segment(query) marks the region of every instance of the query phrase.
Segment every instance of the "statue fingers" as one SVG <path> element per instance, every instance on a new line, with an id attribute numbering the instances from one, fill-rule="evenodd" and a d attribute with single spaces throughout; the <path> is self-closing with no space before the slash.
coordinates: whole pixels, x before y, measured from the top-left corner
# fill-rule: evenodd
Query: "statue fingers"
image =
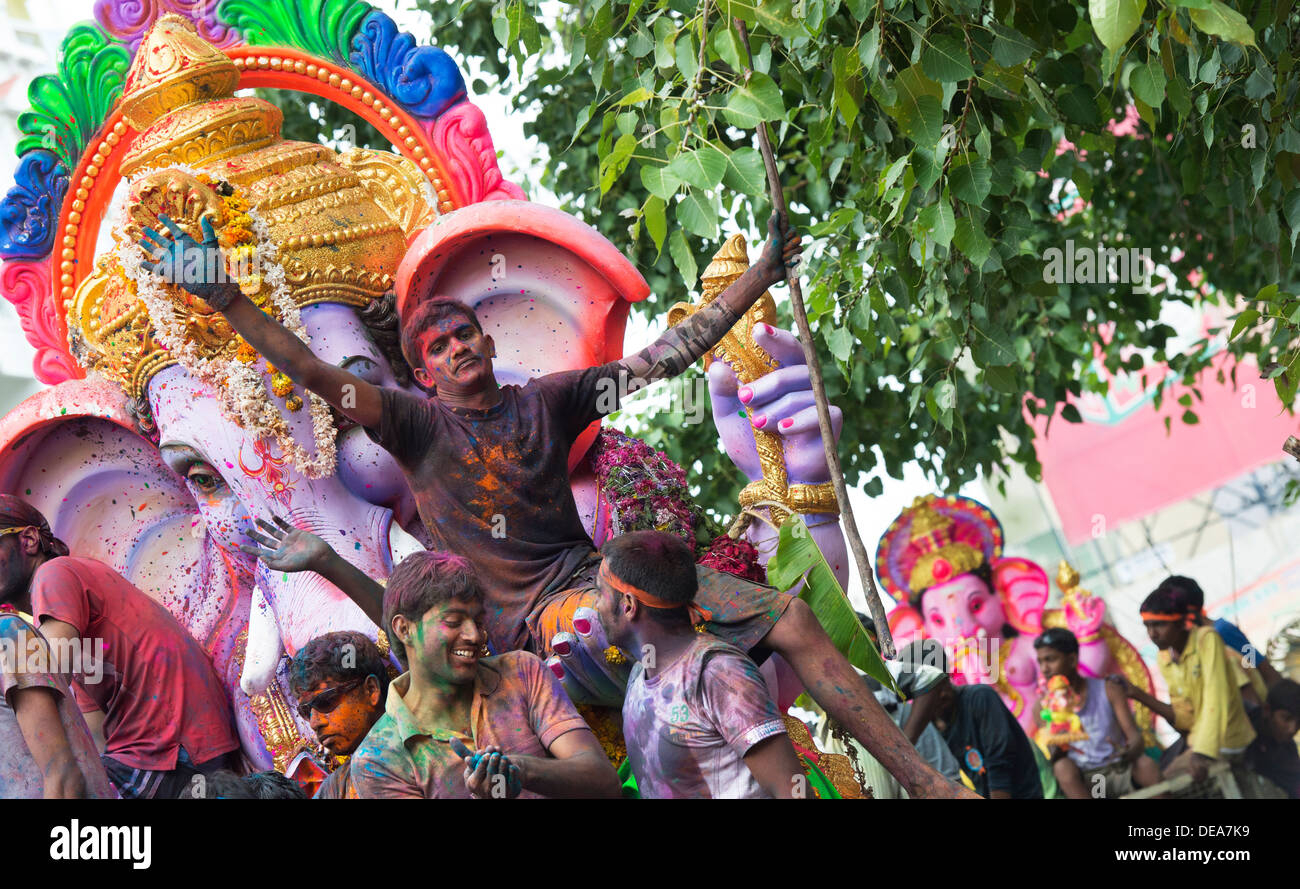
<path id="1" fill-rule="evenodd" d="M 820 433 L 820 428 L 816 404 L 813 403 L 797 412 L 776 422 L 775 431 L 782 436 L 788 438 L 811 433 Z M 842 411 L 832 404 L 829 409 L 832 429 L 837 439 L 842 428 L 843 416 Z"/>
<path id="2" fill-rule="evenodd" d="M 737 392 L 737 397 L 751 413 L 765 412 L 770 414 L 780 401 L 788 396 L 800 393 L 811 394 L 811 386 L 809 382 L 809 369 L 801 364 L 786 368 L 778 368 L 741 387 Z M 795 412 L 790 409 L 776 416 L 786 417 Z"/>
<path id="3" fill-rule="evenodd" d="M 723 361 L 713 361 L 707 372 L 710 396 L 715 400 L 722 399 L 737 400 L 737 393 L 739 386 L 739 381 L 734 371 L 728 363 Z"/>
<path id="4" fill-rule="evenodd" d="M 176 240 L 186 237 L 184 230 L 168 216 L 164 214 L 159 214 L 158 219 Z"/>
<path id="5" fill-rule="evenodd" d="M 761 323 L 754 326 L 752 333 L 756 344 L 767 352 L 783 367 L 806 364 L 805 357 L 799 340 L 794 333 Z"/>

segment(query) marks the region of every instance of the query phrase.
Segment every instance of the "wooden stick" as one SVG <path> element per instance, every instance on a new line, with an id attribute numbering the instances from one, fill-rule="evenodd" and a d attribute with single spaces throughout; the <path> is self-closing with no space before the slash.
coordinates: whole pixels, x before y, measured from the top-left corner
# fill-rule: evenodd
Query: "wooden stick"
<path id="1" fill-rule="evenodd" d="M 1289 436 L 1283 446 L 1282 450 L 1289 455 L 1300 461 L 1300 438 L 1293 436 Z"/>
<path id="2" fill-rule="evenodd" d="M 883 606 L 875 583 L 873 570 L 858 531 L 851 507 L 839 457 L 818 356 L 815 349 L 797 273 L 787 268 L 787 276 L 794 316 L 811 381 L 828 468 L 844 522 L 846 537 L 855 560 L 865 591 L 868 608 L 875 623 L 883 658 L 893 658 L 896 652 Z M 788 210 L 765 120 L 757 125 L 758 141 L 765 165 L 773 207 L 788 224 Z M 747 84 L 753 75 L 753 58 L 749 47 L 747 30 L 743 21 L 735 18 L 734 22 L 746 54 L 745 77 Z"/>

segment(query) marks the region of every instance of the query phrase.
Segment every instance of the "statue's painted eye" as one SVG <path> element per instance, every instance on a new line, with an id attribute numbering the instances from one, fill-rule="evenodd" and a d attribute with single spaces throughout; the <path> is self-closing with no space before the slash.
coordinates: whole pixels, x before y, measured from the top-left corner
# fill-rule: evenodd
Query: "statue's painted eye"
<path id="1" fill-rule="evenodd" d="M 383 370 L 376 362 L 365 356 L 353 356 L 344 360 L 339 366 L 361 380 L 377 385 L 383 385 Z"/>
<path id="2" fill-rule="evenodd" d="M 186 475 L 187 480 L 203 493 L 214 493 L 221 485 L 220 477 L 207 464 L 196 464 L 190 468 Z"/>

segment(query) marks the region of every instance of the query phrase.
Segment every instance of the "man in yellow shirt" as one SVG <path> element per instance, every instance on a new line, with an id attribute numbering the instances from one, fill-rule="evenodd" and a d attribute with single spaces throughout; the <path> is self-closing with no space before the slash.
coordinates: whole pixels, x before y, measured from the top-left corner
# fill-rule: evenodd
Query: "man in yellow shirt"
<path id="1" fill-rule="evenodd" d="M 1246 715 L 1241 694 L 1221 639 L 1211 626 L 1189 626 L 1186 607 L 1168 590 L 1157 590 L 1142 603 L 1141 615 L 1149 637 L 1159 650 L 1157 662 L 1169 688 L 1174 728 L 1187 735 L 1187 749 L 1173 760 L 1163 773 L 1165 779 L 1188 772 L 1198 781 L 1204 780 L 1212 763 L 1218 759 L 1237 760 L 1256 736 Z"/>

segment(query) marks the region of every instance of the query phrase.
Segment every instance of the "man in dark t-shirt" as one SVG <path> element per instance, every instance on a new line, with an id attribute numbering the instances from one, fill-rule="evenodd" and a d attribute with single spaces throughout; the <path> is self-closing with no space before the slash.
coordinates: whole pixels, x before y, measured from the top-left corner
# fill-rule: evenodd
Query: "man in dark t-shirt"
<path id="1" fill-rule="evenodd" d="M 603 391 L 614 391 L 622 368 L 619 363 L 547 375 L 521 386 L 501 386 L 499 402 L 488 408 L 451 407 L 438 398 L 420 398 L 396 389 L 380 389 L 381 416 L 370 435 L 396 458 L 410 482 L 420 512 L 438 548 L 468 556 L 491 593 L 485 615 L 490 642 L 497 651 L 541 647 L 529 641 L 529 618 L 547 594 L 576 585 L 569 580 L 585 565 L 594 564 L 595 549 L 584 527 L 571 491 L 567 463 L 570 445 L 599 414 L 597 407 Z"/>
<path id="2" fill-rule="evenodd" d="M 950 750 L 978 793 L 986 798 L 1039 799 L 1043 797 L 1042 785 L 1030 740 L 992 686 L 982 685 L 954 686 L 946 676 L 929 696 L 933 707 L 930 717 L 943 736 Z"/>
<path id="3" fill-rule="evenodd" d="M 635 354 L 599 367 L 546 375 L 521 386 L 498 384 L 492 365 L 496 346 L 468 305 L 434 294 L 411 294 L 401 322 L 402 348 L 417 381 L 434 395 L 427 399 L 373 385 L 316 357 L 305 344 L 246 297 L 232 280 L 192 281 L 174 273 L 193 250 L 219 251 L 216 237 L 205 220 L 201 246 L 164 215 L 158 218 L 171 237 L 146 229 L 140 245 L 155 261 L 143 263 L 205 301 L 269 362 L 363 427 L 399 461 L 435 545 L 473 560 L 486 594 L 486 621 L 490 644 L 497 653 L 521 646 L 542 655 L 577 607 L 596 605 L 595 570 L 600 560 L 579 516 L 569 483 L 566 458 L 580 433 L 595 420 L 618 409 L 621 398 L 655 381 L 677 376 L 714 347 L 768 288 L 782 280 L 799 255 L 799 236 L 775 213 L 769 222 L 769 238 L 758 261 L 720 295 Z M 771 587 L 701 568 L 698 600 L 715 614 L 708 630 L 760 660 L 774 650 L 790 663 L 812 697 L 899 778 L 913 797 L 961 794 L 916 753 L 835 647 L 806 604 Z"/>

